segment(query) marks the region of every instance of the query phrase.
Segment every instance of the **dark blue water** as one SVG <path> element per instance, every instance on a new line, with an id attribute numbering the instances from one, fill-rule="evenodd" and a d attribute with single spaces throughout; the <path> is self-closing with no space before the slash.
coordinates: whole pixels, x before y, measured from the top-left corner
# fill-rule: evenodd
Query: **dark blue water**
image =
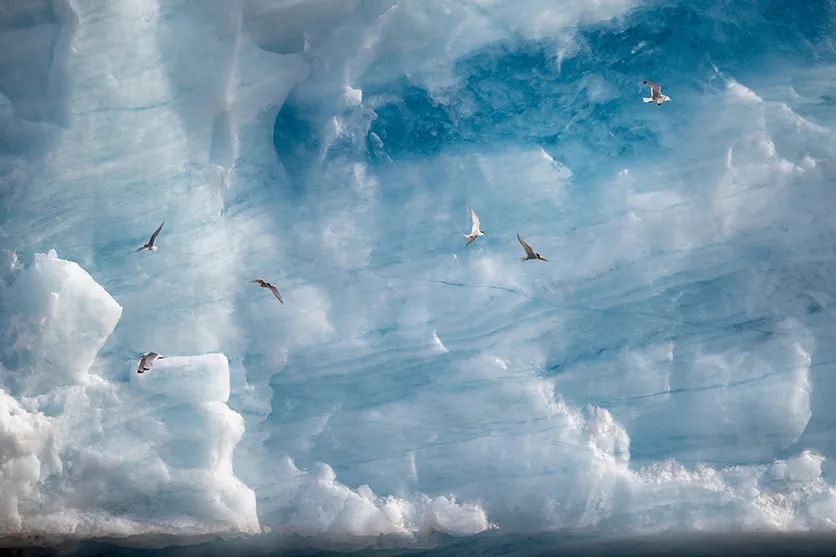
<path id="1" fill-rule="evenodd" d="M 433 541 L 420 546 L 399 547 L 399 543 L 382 538 L 375 548 L 358 549 L 348 544 L 332 545 L 326 549 L 315 546 L 316 541 L 293 538 L 271 543 L 259 542 L 214 541 L 183 547 L 153 548 L 128 548 L 106 541 L 93 541 L 65 544 L 59 548 L 50 549 L 24 546 L 16 550 L 21 557 L 103 557 L 108 556 L 123 557 L 334 557 L 349 554 L 355 557 L 498 557 L 502 556 L 537 557 L 553 556 L 568 557 L 747 557 L 752 556 L 787 557 L 792 556 L 807 557 L 832 555 L 836 537 L 829 534 L 797 533 L 788 535 L 762 534 L 692 535 L 687 537 L 667 536 L 655 536 L 636 538 L 593 539 L 588 536 L 574 536 L 570 534 L 535 536 L 513 536 L 481 535 L 469 538 L 453 538 L 436 534 Z"/>

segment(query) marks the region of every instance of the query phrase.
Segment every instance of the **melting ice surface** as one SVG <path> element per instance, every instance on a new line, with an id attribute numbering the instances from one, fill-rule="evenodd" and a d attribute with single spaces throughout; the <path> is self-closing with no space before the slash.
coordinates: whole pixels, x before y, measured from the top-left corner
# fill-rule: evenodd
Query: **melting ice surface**
<path id="1" fill-rule="evenodd" d="M 0 174 L 2 178 L 2 313 L 0 317 L 0 534 L 47 533 L 60 536 L 288 532 L 334 539 L 383 534 L 514 532 L 572 529 L 619 533 L 698 530 L 829 529 L 836 525 L 834 289 L 834 87 L 833 7 L 830 2 L 497 0 L 69 0 L 46 2 L 10 2 L 0 16 Z M 642 104 L 645 79 L 660 82 L 673 101 L 661 107 Z M 469 205 L 477 211 L 487 234 L 465 250 Z M 517 232 L 550 261 L 521 264 Z M 135 371 L 140 354 L 153 350 L 167 356 L 141 377 Z M 133 254 L 163 219 L 158 252 Z M 282 290 L 285 306 L 248 281 L 268 279 Z"/>

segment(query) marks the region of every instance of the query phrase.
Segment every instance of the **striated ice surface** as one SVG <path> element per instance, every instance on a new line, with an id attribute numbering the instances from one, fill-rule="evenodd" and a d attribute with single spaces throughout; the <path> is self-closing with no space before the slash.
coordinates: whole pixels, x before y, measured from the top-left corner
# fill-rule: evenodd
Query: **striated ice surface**
<path id="1" fill-rule="evenodd" d="M 453 534 L 571 530 L 626 534 L 666 531 L 810 530 L 836 528 L 834 289 L 834 48 L 824 2 L 721 3 L 545 0 L 112 0 L 10 2 L 0 13 L 0 495 L 0 533 L 99 536 L 290 533 L 332 540 L 392 535 L 414 540 L 432 531 Z M 674 101 L 659 107 L 642 104 L 645 78 L 660 82 Z M 486 235 L 465 249 L 469 206 L 478 212 Z M 520 262 L 519 234 L 550 262 Z M 135 372 L 140 356 L 150 350 L 167 356 L 142 375 Z M 164 219 L 156 253 L 133 253 Z M 278 285 L 285 305 L 250 282 L 258 277 Z"/>

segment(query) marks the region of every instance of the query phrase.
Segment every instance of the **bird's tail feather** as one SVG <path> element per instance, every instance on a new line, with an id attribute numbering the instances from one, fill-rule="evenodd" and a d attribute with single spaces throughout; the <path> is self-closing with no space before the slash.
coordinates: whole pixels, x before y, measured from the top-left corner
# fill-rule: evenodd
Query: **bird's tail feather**
<path id="1" fill-rule="evenodd" d="M 644 103 L 649 103 L 653 102 L 653 99 L 651 98 L 643 98 Z"/>

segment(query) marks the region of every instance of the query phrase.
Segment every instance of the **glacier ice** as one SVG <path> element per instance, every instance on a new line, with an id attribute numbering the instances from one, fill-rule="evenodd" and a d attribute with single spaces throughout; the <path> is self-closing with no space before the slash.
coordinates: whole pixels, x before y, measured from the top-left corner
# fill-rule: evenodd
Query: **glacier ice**
<path id="1" fill-rule="evenodd" d="M 0 392 L 0 476 L 3 480 L 0 522 L 2 535 L 35 533 L 56 536 L 126 536 L 143 533 L 259 532 L 255 494 L 233 474 L 232 455 L 245 430 L 242 417 L 226 405 L 229 394 L 229 368 L 222 354 L 170 358 L 152 374 L 137 376 L 134 359 L 117 374 L 101 375 L 96 360 L 122 315 L 123 309 L 79 264 L 61 259 L 53 249 L 48 254 L 35 254 L 33 263 L 18 274 L 12 286 L 3 292 L 3 387 Z"/>
<path id="2" fill-rule="evenodd" d="M 206 402 L 227 402 L 229 398 L 229 367 L 226 357 L 221 354 L 207 354 L 202 356 L 182 357 L 167 357 L 155 361 L 153 367 L 143 374 L 131 373 L 130 380 L 132 387 L 156 399 L 163 397 L 184 403 L 195 404 Z"/>
<path id="3" fill-rule="evenodd" d="M 4 342 L 7 347 L 4 354 L 4 362 L 18 371 L 4 378 L 4 384 L 12 388 L 13 394 L 37 395 L 65 385 L 82 384 L 97 354 L 113 331 L 122 314 L 122 307 L 76 263 L 59 259 L 53 249 L 47 254 L 36 254 L 32 265 L 18 276 L 13 286 L 3 293 Z"/>
<path id="4" fill-rule="evenodd" d="M 606 532 L 833 528 L 836 515 L 830 399 L 834 390 L 832 225 L 833 117 L 821 106 L 833 69 L 769 61 L 782 72 L 762 72 L 735 59 L 737 31 L 713 43 L 695 26 L 679 30 L 670 13 L 625 0 L 586 2 L 527 0 L 331 0 L 283 1 L 77 0 L 17 5 L 0 19 L 0 250 L 2 365 L 0 372 L 0 524 L 6 533 L 41 532 L 72 536 L 282 532 L 334 539 L 361 536 L 596 528 Z M 662 75 L 678 109 L 650 110 L 640 102 L 647 74 Z M 488 235 L 464 250 L 460 241 L 471 205 Z M 552 261 L 521 267 L 517 232 Z M 158 253 L 132 253 L 164 218 Z M 147 374 L 134 373 L 139 355 L 151 349 L 165 355 Z M 259 276 L 279 286 L 284 307 L 248 282 Z M 678 8 L 703 22 L 722 16 L 684 4 Z M 766 31 L 754 39 L 772 53 Z"/>

